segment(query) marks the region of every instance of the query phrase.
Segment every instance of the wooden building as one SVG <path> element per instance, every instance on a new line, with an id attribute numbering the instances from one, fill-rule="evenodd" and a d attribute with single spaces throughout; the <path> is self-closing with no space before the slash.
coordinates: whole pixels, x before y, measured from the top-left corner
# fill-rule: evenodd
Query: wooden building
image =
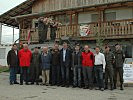
<path id="1" fill-rule="evenodd" d="M 116 43 L 119 43 L 123 45 L 126 49 L 130 48 L 131 54 L 128 54 L 133 56 L 132 51 L 133 53 L 133 4 L 133 0 L 27 0 L 21 4 L 2 15 L 0 17 L 0 22 L 9 25 L 20 28 L 20 41 L 23 42 L 27 42 L 27 36 L 30 29 L 31 35 L 31 43 L 38 43 L 38 30 L 37 21 L 39 17 L 50 17 L 62 23 L 62 25 L 58 27 L 58 29 L 56 33 L 56 39 L 59 40 L 63 37 L 69 37 L 73 42 L 86 43 L 87 43 L 93 46 L 97 43 L 95 42 L 98 41 L 102 40 L 104 44 L 108 44 L 113 45 Z M 84 35 L 84 30 L 81 29 L 86 29 L 86 26 L 89 31 L 89 33 Z M 50 36 L 48 35 L 47 39 L 50 40 Z M 49 31 L 48 34 L 50 34 Z"/>

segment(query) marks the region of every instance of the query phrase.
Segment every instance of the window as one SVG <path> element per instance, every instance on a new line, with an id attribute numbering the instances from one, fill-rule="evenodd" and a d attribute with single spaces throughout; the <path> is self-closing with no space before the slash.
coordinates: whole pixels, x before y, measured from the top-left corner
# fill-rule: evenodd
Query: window
<path id="1" fill-rule="evenodd" d="M 59 15 L 55 17 L 55 20 L 57 20 L 63 25 L 64 25 L 68 24 L 66 25 L 70 24 L 70 15 L 64 15 L 66 14 L 62 15 Z"/>
<path id="2" fill-rule="evenodd" d="M 98 22 L 98 16 L 99 18 L 98 14 L 92 14 L 91 17 L 91 21 L 94 22 Z"/>
<path id="3" fill-rule="evenodd" d="M 132 58 L 132 46 L 130 45 L 126 45 L 122 47 L 123 50 L 125 54 L 125 58 Z"/>
<path id="4" fill-rule="evenodd" d="M 116 20 L 116 12 L 112 12 L 108 13 L 105 13 L 105 20 L 108 21 Z"/>

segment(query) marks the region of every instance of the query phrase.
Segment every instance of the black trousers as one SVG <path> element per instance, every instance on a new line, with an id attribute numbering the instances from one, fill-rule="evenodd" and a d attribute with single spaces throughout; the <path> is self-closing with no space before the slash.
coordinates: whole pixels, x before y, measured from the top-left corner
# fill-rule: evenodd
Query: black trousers
<path id="1" fill-rule="evenodd" d="M 56 85 L 60 84 L 60 65 L 53 65 L 52 68 L 52 85 Z"/>
<path id="2" fill-rule="evenodd" d="M 34 83 L 34 82 L 38 83 L 39 79 L 40 70 L 39 66 L 32 66 L 31 71 L 31 82 Z"/>
<path id="3" fill-rule="evenodd" d="M 28 67 L 21 67 L 20 82 L 21 83 L 23 83 L 24 80 L 27 84 L 28 82 Z"/>
<path id="4" fill-rule="evenodd" d="M 69 81 L 71 80 L 69 80 L 70 74 L 70 67 L 65 65 L 63 62 L 63 65 L 61 67 L 61 71 L 62 81 L 62 85 L 69 85 Z"/>
<path id="5" fill-rule="evenodd" d="M 117 79 L 117 75 L 119 75 L 120 80 L 120 84 L 123 84 L 123 74 L 124 70 L 123 72 L 123 67 L 117 67 L 119 68 L 114 68 L 114 84 L 116 87 Z"/>
<path id="6" fill-rule="evenodd" d="M 84 78 L 84 83 L 86 87 L 89 87 L 87 86 L 92 87 L 93 81 L 92 73 L 93 71 L 93 67 L 82 66 L 84 67 L 82 67 L 83 71 L 83 78 L 84 76 L 83 80 Z"/>

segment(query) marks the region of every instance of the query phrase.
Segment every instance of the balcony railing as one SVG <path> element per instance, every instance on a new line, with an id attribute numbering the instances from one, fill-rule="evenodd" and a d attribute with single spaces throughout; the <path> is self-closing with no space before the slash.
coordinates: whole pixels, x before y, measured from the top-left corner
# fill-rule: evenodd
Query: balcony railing
<path id="1" fill-rule="evenodd" d="M 81 36 L 80 33 L 80 25 L 68 25 L 60 26 L 57 31 L 56 36 L 57 39 L 59 39 L 63 36 L 71 37 L 73 39 L 75 38 L 82 39 L 83 37 L 87 39 L 96 39 L 97 36 L 105 37 L 106 39 L 123 38 L 133 38 L 133 19 L 128 19 L 126 20 L 120 20 L 110 21 L 102 22 L 90 23 L 86 24 L 89 26 L 90 34 L 89 34 L 86 36 Z M 30 29 L 31 35 L 31 42 L 38 42 L 38 29 Z M 21 35 L 20 33 L 21 39 L 22 41 L 26 41 L 28 36 L 29 29 L 21 29 Z M 50 32 L 48 32 L 48 39 L 50 39 Z"/>
<path id="2" fill-rule="evenodd" d="M 28 41 L 28 34 L 30 31 L 31 36 L 30 41 L 33 42 L 38 42 L 39 37 L 38 36 L 38 29 L 34 28 L 30 29 L 20 29 L 20 41 L 26 41 L 24 42 Z"/>

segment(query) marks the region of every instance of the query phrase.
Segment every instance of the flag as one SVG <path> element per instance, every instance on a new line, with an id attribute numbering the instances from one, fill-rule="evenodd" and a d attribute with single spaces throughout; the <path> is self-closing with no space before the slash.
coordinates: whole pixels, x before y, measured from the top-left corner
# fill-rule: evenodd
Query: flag
<path id="1" fill-rule="evenodd" d="M 28 44 L 30 44 L 31 34 L 30 29 L 28 32 L 28 37 L 27 38 Z"/>

